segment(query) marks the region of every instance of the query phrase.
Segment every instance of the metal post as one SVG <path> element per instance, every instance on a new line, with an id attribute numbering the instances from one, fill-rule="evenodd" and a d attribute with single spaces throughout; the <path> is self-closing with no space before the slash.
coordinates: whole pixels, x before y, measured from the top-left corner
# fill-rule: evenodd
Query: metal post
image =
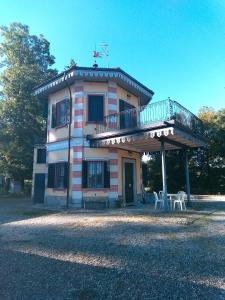
<path id="1" fill-rule="evenodd" d="M 168 210 L 169 208 L 167 194 L 167 183 L 166 172 L 166 168 L 165 151 L 164 141 L 162 138 L 161 143 L 161 153 L 162 169 L 162 174 L 163 188 L 164 200 L 163 198 L 164 202 L 164 210 Z"/>
<path id="2" fill-rule="evenodd" d="M 186 186 L 187 200 L 187 204 L 190 205 L 190 182 L 189 173 L 188 158 L 188 154 L 186 149 L 184 149 L 185 159 L 185 170 Z"/>

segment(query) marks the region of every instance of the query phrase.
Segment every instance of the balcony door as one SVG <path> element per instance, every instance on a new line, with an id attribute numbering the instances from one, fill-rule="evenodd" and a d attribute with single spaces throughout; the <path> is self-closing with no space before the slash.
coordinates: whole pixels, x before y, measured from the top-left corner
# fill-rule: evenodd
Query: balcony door
<path id="1" fill-rule="evenodd" d="M 136 110 L 128 111 L 126 111 L 134 108 L 136 107 L 128 103 L 123 100 L 119 100 L 120 121 L 120 129 L 125 129 L 135 127 L 137 124 Z"/>

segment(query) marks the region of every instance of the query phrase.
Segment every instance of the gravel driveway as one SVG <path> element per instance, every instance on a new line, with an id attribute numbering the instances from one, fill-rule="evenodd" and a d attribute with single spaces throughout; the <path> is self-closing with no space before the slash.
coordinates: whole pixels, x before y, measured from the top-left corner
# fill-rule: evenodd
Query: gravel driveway
<path id="1" fill-rule="evenodd" d="M 153 212 L 148 206 L 143 208 L 133 209 L 110 210 L 99 212 L 65 212 L 49 211 L 32 207 L 27 200 L 0 199 L 0 299 L 101 299 L 225 299 L 225 204 L 218 206 L 215 210 L 212 206 L 204 211 L 192 211 L 185 213 L 166 214 Z"/>

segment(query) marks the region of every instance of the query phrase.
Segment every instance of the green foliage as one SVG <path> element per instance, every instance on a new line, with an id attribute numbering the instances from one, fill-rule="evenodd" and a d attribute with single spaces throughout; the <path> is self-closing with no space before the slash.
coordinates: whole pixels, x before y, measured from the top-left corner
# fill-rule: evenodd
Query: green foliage
<path id="1" fill-rule="evenodd" d="M 31 178 L 32 170 L 33 147 L 35 143 L 44 142 L 46 133 L 46 121 L 44 117 L 46 108 L 46 103 L 37 100 L 33 93 L 33 88 L 46 80 L 57 74 L 56 70 L 48 69 L 54 62 L 54 57 L 50 54 L 49 47 L 49 43 L 41 34 L 40 36 L 30 35 L 28 26 L 17 23 L 13 23 L 7 26 L 0 27 L 0 32 L 2 40 L 0 44 L 1 71 L 0 76 L 1 95 L 0 106 L 0 173 L 11 177 L 16 180 L 22 180 Z"/>
<path id="2" fill-rule="evenodd" d="M 203 122 L 208 142 L 207 148 L 199 149 L 189 150 L 189 163 L 190 173 L 191 193 L 196 194 L 225 194 L 225 108 L 215 112 L 214 108 L 204 107 L 200 109 L 198 116 Z M 176 192 L 180 190 L 185 190 L 185 180 L 184 159 L 182 151 L 176 151 L 168 151 L 166 155 L 167 169 L 167 177 L 168 191 L 172 193 Z M 147 166 L 146 185 L 152 190 L 158 191 L 162 189 L 161 164 L 161 158 L 159 153 L 152 155 L 152 159 L 148 162 Z"/>

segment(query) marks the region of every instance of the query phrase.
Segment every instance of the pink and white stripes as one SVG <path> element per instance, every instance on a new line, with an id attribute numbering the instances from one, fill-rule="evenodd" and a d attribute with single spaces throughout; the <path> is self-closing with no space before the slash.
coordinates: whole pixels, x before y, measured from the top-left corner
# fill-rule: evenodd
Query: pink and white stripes
<path id="1" fill-rule="evenodd" d="M 108 150 L 110 157 L 110 189 L 108 194 L 109 198 L 114 199 L 118 199 L 118 150 L 116 149 L 111 149 L 113 148 L 109 149 Z"/>
<path id="2" fill-rule="evenodd" d="M 73 135 L 76 140 L 80 140 L 76 146 L 73 146 L 73 151 L 72 174 L 72 206 L 78 208 L 82 207 L 82 172 L 83 150 L 83 142 L 82 144 L 83 137 L 84 115 L 84 89 L 82 85 L 76 85 L 74 90 L 74 94 L 73 117 Z"/>
<path id="3" fill-rule="evenodd" d="M 75 86 L 75 90 L 74 97 L 75 97 L 74 104 L 73 112 L 74 120 L 74 128 L 73 133 L 74 137 L 82 137 L 83 135 L 84 109 L 84 93 L 83 86 Z"/>
<path id="4" fill-rule="evenodd" d="M 117 113 L 117 86 L 114 82 L 110 82 L 108 88 L 108 114 L 112 114 Z"/>
<path id="5" fill-rule="evenodd" d="M 72 174 L 72 205 L 76 207 L 81 207 L 82 205 L 82 169 L 83 151 L 83 147 L 81 146 L 74 146 L 73 149 L 73 155 Z"/>

